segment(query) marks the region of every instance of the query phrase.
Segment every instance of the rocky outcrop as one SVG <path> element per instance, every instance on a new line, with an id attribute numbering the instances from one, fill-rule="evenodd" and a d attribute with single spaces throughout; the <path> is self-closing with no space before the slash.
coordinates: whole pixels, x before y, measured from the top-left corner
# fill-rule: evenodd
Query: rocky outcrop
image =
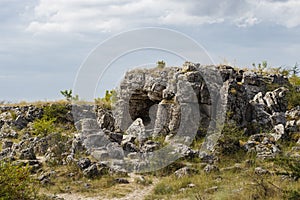
<path id="1" fill-rule="evenodd" d="M 74 123 L 77 129 L 77 133 L 62 142 L 51 143 L 57 135 L 52 133 L 45 137 L 32 135 L 32 122 L 42 117 L 45 110 L 43 106 L 0 106 L 0 139 L 2 143 L 2 150 L 0 154 L 0 159 L 21 159 L 32 162 L 42 156 L 47 163 L 57 163 L 62 164 L 75 161 L 87 177 L 98 176 L 100 167 L 88 159 L 74 159 L 79 152 L 91 156 L 115 172 L 123 172 L 129 169 L 136 171 L 144 171 L 153 159 L 159 167 L 164 167 L 169 161 L 182 157 L 189 159 L 197 157 L 210 164 L 215 164 L 216 156 L 211 155 L 218 140 L 218 135 L 213 133 L 222 131 L 221 125 L 226 118 L 226 123 L 234 123 L 240 128 L 245 128 L 244 135 L 249 136 L 249 140 L 242 145 L 246 151 L 255 152 L 260 159 L 273 158 L 281 151 L 277 143 L 278 140 L 294 137 L 299 130 L 300 120 L 300 111 L 299 106 L 288 111 L 286 98 L 288 82 L 285 77 L 278 75 L 263 75 L 248 71 L 238 70 L 228 66 L 205 66 L 188 62 L 181 67 L 142 69 L 134 69 L 126 73 L 117 90 L 117 100 L 111 111 L 94 105 L 73 105 L 67 104 L 62 121 L 64 123 Z M 201 145 L 211 152 L 204 152 L 189 147 L 194 138 L 206 136 L 206 141 Z M 214 167 L 208 166 L 206 172 L 215 171 Z M 13 143 L 14 139 L 20 139 L 20 142 Z M 270 85 L 277 87 L 270 90 Z M 298 151 L 296 146 L 294 156 Z M 160 158 L 166 156 L 165 161 Z M 72 110 L 73 117 L 69 116 Z M 18 135 L 22 132 L 22 138 Z"/>
<path id="2" fill-rule="evenodd" d="M 111 159 L 117 160 L 121 169 L 128 160 L 141 159 L 145 154 L 150 155 L 165 145 L 171 145 L 173 149 L 168 152 L 187 157 L 193 157 L 195 152 L 209 156 L 200 152 L 187 149 L 182 151 L 181 147 L 189 145 L 193 140 L 196 133 L 200 135 L 207 135 L 206 140 L 202 146 L 212 152 L 219 136 L 213 134 L 226 117 L 227 124 L 232 122 L 245 129 L 245 135 L 251 135 L 269 131 L 269 136 L 273 138 L 275 142 L 280 139 L 286 137 L 296 122 L 287 122 L 286 117 L 287 106 L 286 95 L 288 91 L 284 86 L 289 86 L 288 80 L 284 76 L 276 75 L 264 75 L 249 71 L 237 70 L 229 66 L 205 66 L 187 62 L 181 67 L 142 69 L 135 69 L 127 72 L 117 89 L 117 100 L 113 106 L 113 112 L 102 109 L 86 106 L 78 106 L 75 110 L 76 127 L 79 131 L 79 139 L 89 152 L 98 159 L 103 161 Z M 258 149 L 256 152 L 264 157 L 267 153 Z M 279 85 L 272 91 L 268 91 L 271 85 Z M 129 166 L 137 164 L 132 162 Z"/>

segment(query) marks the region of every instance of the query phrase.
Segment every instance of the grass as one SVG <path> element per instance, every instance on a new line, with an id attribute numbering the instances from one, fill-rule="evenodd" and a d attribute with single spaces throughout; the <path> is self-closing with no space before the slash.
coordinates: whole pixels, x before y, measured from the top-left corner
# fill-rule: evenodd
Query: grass
<path id="1" fill-rule="evenodd" d="M 51 184 L 42 186 L 40 193 L 53 194 L 59 194 L 72 192 L 74 194 L 79 194 L 84 197 L 89 197 L 114 198 L 118 198 L 126 196 L 129 193 L 135 190 L 139 190 L 152 183 L 150 178 L 146 178 L 146 184 L 135 181 L 129 184 L 117 184 L 115 181 L 116 178 L 120 178 L 123 176 L 113 175 L 104 175 L 100 177 L 92 179 L 85 178 L 79 168 L 74 165 L 64 165 L 66 166 L 47 167 L 43 170 L 55 170 L 55 175 L 51 179 Z M 69 176 L 71 172 L 74 176 Z"/>
<path id="2" fill-rule="evenodd" d="M 299 191 L 300 187 L 299 181 L 291 181 L 287 179 L 283 180 L 281 176 L 267 175 L 261 176 L 254 173 L 254 166 L 250 168 L 245 168 L 240 171 L 229 171 L 213 174 L 207 174 L 201 171 L 199 174 L 189 177 L 177 178 L 173 175 L 162 178 L 160 182 L 155 187 L 151 194 L 146 197 L 147 200 L 162 199 L 242 199 L 284 199 L 288 196 L 297 195 L 295 191 Z M 189 189 L 188 184 L 192 183 L 196 186 Z"/>

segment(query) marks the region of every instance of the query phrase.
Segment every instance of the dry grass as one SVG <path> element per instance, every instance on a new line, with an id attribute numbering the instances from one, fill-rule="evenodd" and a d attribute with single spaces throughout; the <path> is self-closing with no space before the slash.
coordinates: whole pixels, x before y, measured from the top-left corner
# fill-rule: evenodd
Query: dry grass
<path id="1" fill-rule="evenodd" d="M 286 191 L 300 191 L 300 181 L 292 181 L 287 179 L 283 180 L 280 176 L 267 175 L 261 176 L 254 173 L 253 169 L 249 169 L 238 172 L 226 172 L 218 174 L 206 174 L 202 172 L 196 175 L 189 177 L 180 178 L 178 179 L 173 175 L 163 178 L 155 187 L 151 195 L 147 196 L 146 200 L 163 199 L 223 199 L 239 200 L 254 199 L 271 199 L 280 200 L 286 198 Z M 191 183 L 195 184 L 195 187 L 191 188 L 187 187 Z"/>
<path id="2" fill-rule="evenodd" d="M 48 171 L 55 170 L 55 174 L 51 180 L 51 184 L 46 185 L 41 188 L 40 193 L 51 194 L 59 194 L 68 193 L 79 194 L 85 197 L 92 197 L 111 198 L 120 198 L 125 196 L 135 190 L 140 190 L 145 186 L 143 185 L 131 180 L 130 184 L 120 184 L 116 183 L 115 179 L 122 177 L 115 175 L 105 175 L 101 177 L 93 179 L 90 179 L 83 177 L 82 172 L 74 165 L 68 165 L 66 166 L 57 166 L 54 168 L 45 168 L 44 170 Z M 70 174 L 74 174 L 71 177 Z"/>

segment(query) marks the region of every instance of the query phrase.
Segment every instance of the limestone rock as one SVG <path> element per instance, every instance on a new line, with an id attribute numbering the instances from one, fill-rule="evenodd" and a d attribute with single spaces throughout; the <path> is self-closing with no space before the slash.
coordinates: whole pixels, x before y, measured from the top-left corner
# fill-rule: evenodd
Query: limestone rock
<path id="1" fill-rule="evenodd" d="M 99 172 L 96 164 L 93 164 L 87 168 L 83 170 L 83 175 L 88 178 L 94 178 L 98 176 L 99 174 Z"/>
<path id="2" fill-rule="evenodd" d="M 184 167 L 182 168 L 181 168 L 174 172 L 174 173 L 177 178 L 181 178 L 185 176 L 188 176 L 198 173 L 198 170 L 197 170 L 193 168 L 188 167 Z"/>
<path id="3" fill-rule="evenodd" d="M 107 150 L 108 153 L 110 158 L 115 159 L 124 159 L 124 152 L 121 146 L 117 143 L 113 142 L 114 143 L 110 143 L 106 146 Z"/>
<path id="4" fill-rule="evenodd" d="M 264 159 L 269 158 L 273 158 L 282 151 L 280 150 L 279 146 L 275 143 L 275 138 L 272 136 L 268 134 L 257 134 L 250 136 L 250 138 L 248 140 L 243 146 L 248 152 L 256 152 L 257 154 L 257 158 Z"/>
<path id="5" fill-rule="evenodd" d="M 80 169 L 83 170 L 87 168 L 91 165 L 91 162 L 89 158 L 81 158 L 77 163 Z"/>
<path id="6" fill-rule="evenodd" d="M 203 170 L 205 170 L 203 171 L 207 173 L 218 172 L 219 170 L 219 168 L 215 165 L 209 164 L 205 166 Z"/>
<path id="7" fill-rule="evenodd" d="M 103 109 L 99 109 L 97 115 L 97 121 L 101 129 L 105 129 L 104 128 L 111 131 L 114 131 L 114 125 L 115 121 L 113 116 L 112 113 L 107 111 Z"/>
<path id="8" fill-rule="evenodd" d="M 274 132 L 270 134 L 274 137 L 275 141 L 276 141 L 283 137 L 284 137 L 285 133 L 285 129 L 283 124 L 279 124 L 275 126 L 274 125 L 274 130 L 273 130 Z"/>
<path id="9" fill-rule="evenodd" d="M 139 142 L 141 142 L 146 139 L 145 132 L 145 127 L 142 120 L 143 119 L 137 118 L 126 131 L 127 134 L 137 138 Z"/>

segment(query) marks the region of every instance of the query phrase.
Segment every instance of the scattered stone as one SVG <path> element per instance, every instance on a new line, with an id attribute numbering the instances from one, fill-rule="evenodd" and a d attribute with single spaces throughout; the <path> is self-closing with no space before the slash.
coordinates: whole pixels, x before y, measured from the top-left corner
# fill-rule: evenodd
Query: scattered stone
<path id="1" fill-rule="evenodd" d="M 80 169 L 83 170 L 87 168 L 91 165 L 91 162 L 89 158 L 81 158 L 77 163 Z"/>
<path id="2" fill-rule="evenodd" d="M 123 144 L 123 149 L 126 153 L 139 152 L 139 151 L 138 147 L 134 144 L 130 142 L 126 142 L 128 143 Z"/>
<path id="3" fill-rule="evenodd" d="M 129 181 L 127 179 L 123 178 L 116 178 L 115 181 L 116 183 L 121 184 L 129 184 Z"/>
<path id="4" fill-rule="evenodd" d="M 151 140 L 147 140 L 149 141 L 146 141 L 143 145 L 141 149 L 142 152 L 152 152 L 158 149 L 159 149 L 160 145 L 160 144 L 159 142 L 155 142 Z"/>
<path id="5" fill-rule="evenodd" d="M 87 168 L 83 170 L 83 175 L 88 178 L 94 178 L 98 176 L 99 174 L 99 170 L 98 172 L 97 165 L 95 164 L 93 164 Z"/>
<path id="6" fill-rule="evenodd" d="M 261 167 L 256 167 L 254 171 L 255 171 L 255 173 L 259 175 L 263 175 L 270 174 L 270 172 L 268 170 L 264 169 Z"/>
<path id="7" fill-rule="evenodd" d="M 177 178 L 181 178 L 185 176 L 188 176 L 198 173 L 198 170 L 197 170 L 193 168 L 188 167 L 184 167 L 180 169 L 179 169 L 176 171 L 174 173 Z"/>
<path id="8" fill-rule="evenodd" d="M 255 152 L 257 153 L 256 157 L 261 159 L 272 158 L 273 158 L 282 151 L 280 150 L 279 146 L 275 143 L 275 139 L 272 135 L 268 134 L 257 134 L 250 136 L 250 137 L 246 143 L 242 146 L 249 152 Z"/>
<path id="9" fill-rule="evenodd" d="M 242 165 L 239 163 L 237 163 L 232 166 L 223 168 L 219 171 L 230 171 L 235 172 L 243 170 L 242 169 Z"/>
<path id="10" fill-rule="evenodd" d="M 199 152 L 194 150 L 187 146 L 183 144 L 177 143 L 171 145 L 174 147 L 174 152 L 172 153 L 179 154 L 183 157 L 186 158 L 194 158 L 198 156 Z"/>
<path id="11" fill-rule="evenodd" d="M 213 193 L 217 191 L 218 191 L 218 186 L 213 186 L 213 187 L 205 189 L 205 191 L 203 192 L 209 193 Z"/>
<path id="12" fill-rule="evenodd" d="M 205 170 L 203 171 L 207 173 L 218 172 L 219 170 L 219 168 L 218 167 L 214 165 L 209 164 L 205 166 L 203 170 Z"/>
<path id="13" fill-rule="evenodd" d="M 282 138 L 283 136 L 284 138 L 285 133 L 285 129 L 283 124 L 279 124 L 275 126 L 274 127 L 274 132 L 270 134 L 274 137 L 275 141 L 276 141 Z"/>
<path id="14" fill-rule="evenodd" d="M 13 141 L 9 140 L 3 140 L 2 143 L 2 149 L 11 148 L 13 145 Z"/>
<path id="15" fill-rule="evenodd" d="M 46 185 L 51 183 L 50 174 L 42 174 L 42 175 L 38 177 L 38 179 L 42 185 Z"/>

